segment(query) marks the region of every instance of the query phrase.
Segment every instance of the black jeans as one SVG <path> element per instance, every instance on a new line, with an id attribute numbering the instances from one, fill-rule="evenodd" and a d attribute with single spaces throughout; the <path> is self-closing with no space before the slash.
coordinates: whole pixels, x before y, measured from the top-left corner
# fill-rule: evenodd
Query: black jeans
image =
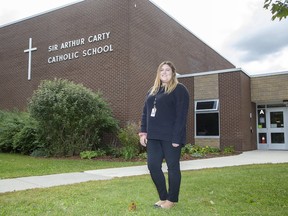
<path id="1" fill-rule="evenodd" d="M 178 202 L 179 193 L 180 189 L 181 177 L 180 167 L 181 145 L 177 147 L 173 147 L 171 142 L 164 141 L 160 140 L 148 140 L 147 147 L 147 153 L 148 157 L 147 162 L 151 177 L 157 189 L 159 196 L 160 200 L 168 200 L 172 202 Z M 164 158 L 168 168 L 168 185 L 169 187 L 167 192 L 165 176 L 162 170 L 162 164 Z"/>

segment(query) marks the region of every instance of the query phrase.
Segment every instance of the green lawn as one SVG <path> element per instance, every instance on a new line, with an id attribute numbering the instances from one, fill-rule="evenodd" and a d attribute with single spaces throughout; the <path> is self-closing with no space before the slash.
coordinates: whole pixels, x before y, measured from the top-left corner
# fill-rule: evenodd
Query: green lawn
<path id="1" fill-rule="evenodd" d="M 254 165 L 218 168 L 182 172 L 182 182 L 179 203 L 171 210 L 155 209 L 152 205 L 158 200 L 156 192 L 149 175 L 138 176 L 134 177 L 116 178 L 111 180 L 99 181 L 94 181 L 65 186 L 61 186 L 43 189 L 37 189 L 0 194 L 0 215 L 7 215 L 11 216 L 16 215 L 54 215 L 110 215 L 141 215 L 145 216 L 150 215 L 194 215 L 198 216 L 221 215 L 230 216 L 235 215 L 264 216 L 268 215 L 275 216 L 281 216 L 288 215 L 288 163 L 276 164 Z M 129 212 L 128 207 L 132 201 L 136 203 L 137 207 L 136 211 Z M 1 169 L 3 164 L 1 160 Z"/>
<path id="2" fill-rule="evenodd" d="M 64 173 L 71 172 L 79 172 L 89 170 L 93 170 L 106 168 L 121 167 L 129 166 L 144 165 L 146 162 L 121 162 L 89 160 L 73 159 L 66 159 L 44 158 L 36 158 L 28 156 L 13 154 L 8 154 L 0 153 L 0 179 L 20 177 L 33 176 Z"/>

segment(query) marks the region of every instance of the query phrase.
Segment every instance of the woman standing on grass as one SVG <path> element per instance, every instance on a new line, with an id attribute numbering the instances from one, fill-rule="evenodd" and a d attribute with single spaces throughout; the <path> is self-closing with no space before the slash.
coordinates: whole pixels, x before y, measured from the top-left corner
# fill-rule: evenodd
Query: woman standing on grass
<path id="1" fill-rule="evenodd" d="M 141 132 L 139 133 L 141 145 L 147 147 L 147 153 L 148 157 L 147 162 L 151 177 L 157 189 L 160 200 L 154 204 L 154 206 L 167 209 L 173 207 L 178 200 L 181 180 L 180 163 L 181 147 L 185 145 L 186 139 L 186 122 L 189 105 L 189 95 L 187 89 L 183 84 L 179 83 L 176 77 L 176 70 L 172 62 L 166 61 L 160 64 L 158 68 L 155 81 L 153 86 L 147 95 L 142 115 Z M 168 190 L 167 190 L 165 177 L 162 168 L 163 159 L 165 159 L 168 169 Z"/>

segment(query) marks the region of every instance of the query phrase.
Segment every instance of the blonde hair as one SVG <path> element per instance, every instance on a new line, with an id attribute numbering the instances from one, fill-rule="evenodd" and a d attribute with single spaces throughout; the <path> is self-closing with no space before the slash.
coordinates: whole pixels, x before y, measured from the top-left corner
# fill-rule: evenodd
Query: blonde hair
<path id="1" fill-rule="evenodd" d="M 171 68 L 172 72 L 172 77 L 170 81 L 165 86 L 165 93 L 169 94 L 170 93 L 175 89 L 178 83 L 178 81 L 176 75 L 176 69 L 173 63 L 169 61 L 163 61 L 158 67 L 156 76 L 153 87 L 151 88 L 150 95 L 156 95 L 159 90 L 161 87 L 162 83 L 160 77 L 160 75 L 161 69 L 163 65 L 167 65 Z"/>

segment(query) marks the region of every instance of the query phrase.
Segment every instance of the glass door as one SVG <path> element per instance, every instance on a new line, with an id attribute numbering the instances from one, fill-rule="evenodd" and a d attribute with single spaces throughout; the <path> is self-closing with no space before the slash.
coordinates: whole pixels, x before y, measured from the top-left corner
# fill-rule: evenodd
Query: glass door
<path id="1" fill-rule="evenodd" d="M 287 138 L 287 129 L 288 131 L 287 123 L 285 119 L 285 113 L 286 115 L 284 108 L 279 108 L 275 109 L 268 109 L 267 122 L 267 133 L 268 137 L 267 138 L 267 144 L 269 145 L 268 149 L 277 149 L 282 150 L 286 149 Z"/>

